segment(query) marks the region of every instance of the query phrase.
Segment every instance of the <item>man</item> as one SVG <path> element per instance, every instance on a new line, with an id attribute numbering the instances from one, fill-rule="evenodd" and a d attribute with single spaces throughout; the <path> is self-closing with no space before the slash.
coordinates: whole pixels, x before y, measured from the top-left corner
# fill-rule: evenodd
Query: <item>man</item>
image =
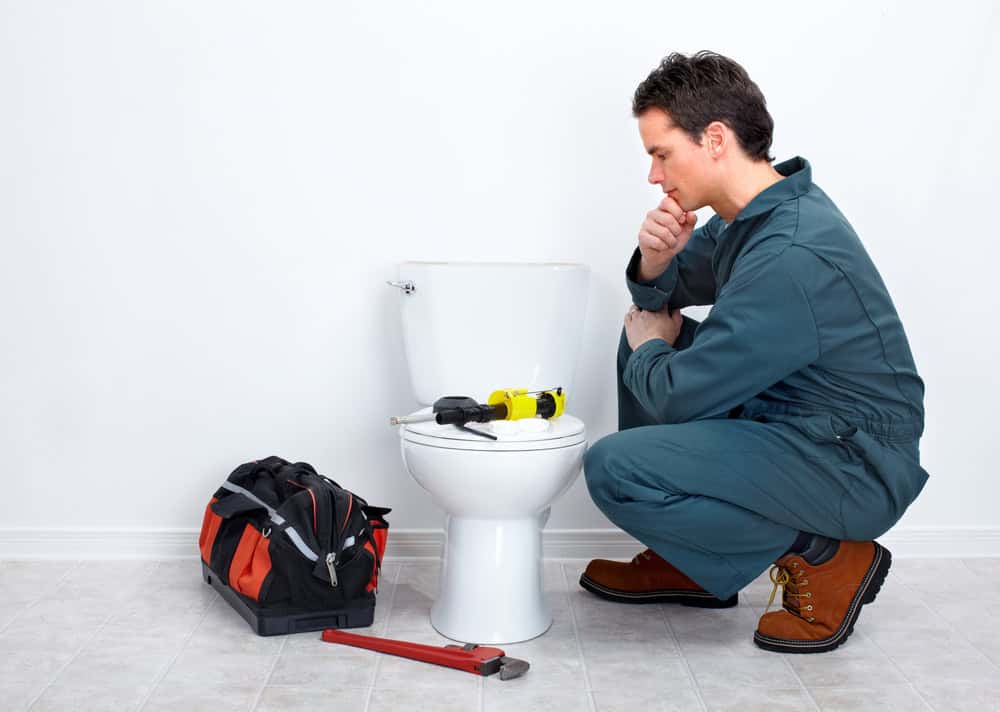
<path id="1" fill-rule="evenodd" d="M 919 464 L 918 441 L 923 429 L 923 383 L 917 373 L 904 331 L 882 279 L 854 231 L 827 195 L 811 181 L 810 164 L 800 156 L 771 167 L 772 120 L 760 90 L 739 64 L 713 52 L 670 54 L 637 89 L 632 103 L 643 145 L 652 158 L 648 181 L 661 187 L 666 197 L 646 217 L 625 276 L 635 304 L 628 311 L 618 353 L 619 431 L 594 443 L 585 457 L 585 475 L 593 500 L 613 522 L 649 547 L 628 563 L 593 560 L 579 583 L 597 595 L 619 602 L 672 602 L 713 608 L 737 605 L 737 592 L 769 566 L 774 586 L 783 585 L 783 609 L 763 614 L 753 639 L 760 647 L 781 652 L 823 652 L 837 647 L 849 636 L 862 605 L 874 600 L 891 564 L 890 552 L 873 540 L 891 527 L 921 491 L 928 476 Z M 715 304 L 701 323 L 680 314 L 684 306 Z M 694 210 L 709 205 L 716 214 L 698 229 Z"/>

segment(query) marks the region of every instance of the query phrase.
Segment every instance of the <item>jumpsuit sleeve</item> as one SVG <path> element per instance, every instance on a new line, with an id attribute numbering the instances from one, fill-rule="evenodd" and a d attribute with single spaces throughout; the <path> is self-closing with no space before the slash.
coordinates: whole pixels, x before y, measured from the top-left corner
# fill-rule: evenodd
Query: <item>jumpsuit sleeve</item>
<path id="1" fill-rule="evenodd" d="M 635 305 L 645 310 L 658 311 L 666 304 L 672 310 L 688 306 L 712 304 L 716 297 L 716 285 L 712 259 L 717 244 L 716 238 L 722 219 L 715 215 L 702 227 L 696 228 L 684 249 L 673 258 L 663 274 L 651 281 L 636 281 L 641 254 L 637 247 L 626 269 L 626 280 Z"/>
<path id="2" fill-rule="evenodd" d="M 744 258 L 720 294 L 711 312 L 701 324 L 691 345 L 678 351 L 662 339 L 653 339 L 642 344 L 629 357 L 623 373 L 623 382 L 642 406 L 660 422 L 667 424 L 724 416 L 730 411 L 784 378 L 816 361 L 820 357 L 819 336 L 809 297 L 794 275 L 799 273 L 786 248 L 778 256 Z"/>

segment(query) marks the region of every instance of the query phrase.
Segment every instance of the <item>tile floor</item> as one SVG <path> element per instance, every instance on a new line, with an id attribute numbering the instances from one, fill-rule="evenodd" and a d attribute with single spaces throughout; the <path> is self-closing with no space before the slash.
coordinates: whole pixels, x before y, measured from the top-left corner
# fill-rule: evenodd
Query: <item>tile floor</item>
<path id="1" fill-rule="evenodd" d="M 576 585 L 586 561 L 546 562 L 545 580 L 555 619 L 548 633 L 528 643 L 503 646 L 509 655 L 529 660 L 532 669 L 521 679 L 502 681 L 320 641 L 318 633 L 260 639 L 201 579 L 198 561 L 0 562 L 0 710 L 211 710 L 316 710 L 529 711 L 780 710 L 1000 710 L 1000 559 L 897 559 L 876 603 L 864 608 L 852 637 L 839 649 L 822 655 L 781 655 L 757 649 L 750 638 L 771 590 L 765 574 L 741 593 L 740 606 L 722 611 L 662 605 L 628 606 L 599 600 Z M 428 612 L 436 589 L 438 566 L 433 562 L 387 564 L 373 627 L 355 631 L 439 645 L 449 643 L 429 627 Z"/>

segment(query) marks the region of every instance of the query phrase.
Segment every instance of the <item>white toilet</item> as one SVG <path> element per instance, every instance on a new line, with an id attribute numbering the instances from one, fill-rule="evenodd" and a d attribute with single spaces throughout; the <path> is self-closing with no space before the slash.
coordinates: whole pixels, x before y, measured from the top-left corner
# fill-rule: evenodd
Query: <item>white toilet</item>
<path id="1" fill-rule="evenodd" d="M 400 299 L 406 358 L 417 401 L 429 412 L 434 401 L 445 396 L 468 396 L 483 404 L 494 389 L 526 388 L 530 391 L 564 388 L 568 413 L 550 421 L 542 418 L 469 424 L 473 428 L 496 435 L 496 440 L 431 421 L 400 426 L 401 450 L 406 469 L 448 515 L 438 597 L 431 609 L 431 625 L 444 636 L 457 641 L 484 644 L 514 643 L 540 636 L 553 621 L 543 594 L 541 533 L 553 502 L 571 486 L 580 472 L 586 445 L 584 423 L 571 415 L 574 399 L 573 377 L 582 338 L 590 271 L 585 265 L 557 263 L 404 262 L 399 267 Z"/>

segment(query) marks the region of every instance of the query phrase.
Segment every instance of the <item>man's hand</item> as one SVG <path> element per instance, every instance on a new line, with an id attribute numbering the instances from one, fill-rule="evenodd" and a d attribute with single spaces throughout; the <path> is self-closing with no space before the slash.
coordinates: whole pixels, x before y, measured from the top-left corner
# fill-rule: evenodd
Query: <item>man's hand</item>
<path id="1" fill-rule="evenodd" d="M 638 276 L 640 281 L 649 281 L 661 275 L 666 269 L 674 255 L 683 250 L 689 239 L 697 221 L 697 215 L 693 212 L 685 212 L 672 197 L 666 195 L 655 210 L 648 212 L 639 232 L 638 240 L 641 257 Z"/>
<path id="2" fill-rule="evenodd" d="M 666 306 L 659 312 L 641 310 L 633 304 L 626 313 L 624 321 L 627 341 L 633 351 L 647 341 L 658 338 L 663 338 L 672 347 L 680 332 L 683 322 L 683 317 L 679 308 L 670 313 Z"/>

